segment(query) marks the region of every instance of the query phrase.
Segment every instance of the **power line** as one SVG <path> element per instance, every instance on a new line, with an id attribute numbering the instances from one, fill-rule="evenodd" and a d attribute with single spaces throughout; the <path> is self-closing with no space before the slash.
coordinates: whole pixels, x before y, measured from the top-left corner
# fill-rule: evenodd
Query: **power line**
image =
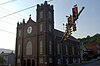
<path id="1" fill-rule="evenodd" d="M 10 14 L 6 15 L 2 17 L 0 17 L 0 19 L 1 19 L 8 16 L 15 14 L 19 12 L 21 12 L 34 7 L 38 5 L 34 5 L 32 6 L 31 6 L 27 8 L 14 12 Z M 52 0 L 48 0 L 50 1 L 46 1 L 49 2 L 54 1 Z"/>
<path id="2" fill-rule="evenodd" d="M 35 7 L 37 5 L 35 5 L 30 7 L 17 11 L 18 12 L 14 12 L 10 14 L 4 16 L 0 18 L 1 19 L 8 16 L 12 15 L 25 10 Z M 1 21 L 11 25 L 15 25 L 11 23 L 9 23 L 5 21 L 0 20 Z M 5 10 L 10 11 L 8 10 L 3 8 L 1 9 Z M 46 1 L 49 2 L 54 0 L 48 0 L 50 1 Z M 21 14 L 21 16 L 22 16 L 22 15 Z M 24 15 L 24 17 L 25 17 L 25 16 Z M 14 20 L 15 20 L 15 19 L 14 18 Z"/>
<path id="3" fill-rule="evenodd" d="M 8 10 L 4 8 L 0 7 L 2 9 L 6 11 L 13 12 L 13 11 Z M 27 17 L 20 14 L 15 14 L 26 18 L 27 18 Z"/>
<path id="4" fill-rule="evenodd" d="M 1 10 L 1 12 L 8 14 L 9 13 Z M 9 10 L 5 9 L 1 8 L 4 10 L 8 11 Z M 14 16 L 14 17 L 19 18 L 18 16 Z M 17 20 L 17 19 L 12 18 L 12 19 Z M 10 10 L 9 12 L 11 12 Z"/>
<path id="5" fill-rule="evenodd" d="M 7 32 L 8 33 L 15 34 L 15 33 L 7 31 L 0 29 L 0 31 Z"/>
<path id="6" fill-rule="evenodd" d="M 4 22 L 11 25 L 16 26 L 14 24 L 4 21 L 0 20 L 0 22 Z M 7 11 L 12 12 L 8 10 L 0 7 L 1 9 L 6 10 L 1 12 L 5 13 L 9 14 L 8 13 L 4 11 Z M 17 13 L 18 16 L 14 16 L 14 17 L 19 18 L 18 15 L 19 16 L 21 16 L 27 18 L 25 16 L 18 14 Z M 18 20 L 12 17 L 7 17 L 13 19 L 14 20 Z"/>
<path id="7" fill-rule="evenodd" d="M 50 1 L 46 1 L 49 2 L 54 1 L 52 0 L 48 0 Z"/>
<path id="8" fill-rule="evenodd" d="M 34 7 L 37 5 L 35 5 L 30 7 L 17 11 L 12 13 L 4 16 L 2 17 L 0 17 L 0 19 L 1 19 L 8 16 L 15 14 L 19 12 L 21 12 Z"/>
<path id="9" fill-rule="evenodd" d="M 18 19 L 10 17 L 7 17 L 14 20 L 18 20 Z M 1 13 L 0 15 L 2 15 Z M 14 17 L 16 17 L 15 15 Z M 17 16 L 17 18 L 18 18 L 18 17 Z"/>
<path id="10" fill-rule="evenodd" d="M 1 11 L 2 12 L 8 14 L 7 12 Z M 13 17 L 20 18 L 16 16 L 15 16 Z"/>
<path id="11" fill-rule="evenodd" d="M 12 13 L 4 16 L 2 17 L 0 17 L 0 19 L 1 19 L 8 16 L 15 14 L 19 12 L 21 12 L 28 9 L 35 7 L 37 5 L 35 5 L 30 7 L 17 11 Z M 17 0 L 12 0 L 4 3 L 1 3 L 0 5 L 6 4 Z M 11 32 L 1 29 L 0 30 L 1 31 L 9 33 L 14 34 L 16 33 Z M 54 0 L 50 0 L 48 2 L 52 1 Z M 0 20 L 0 21 L 5 22 L 5 21 Z M 11 23 L 6 22 L 6 23 L 11 24 Z M 12 25 L 14 25 L 13 23 Z"/>
<path id="12" fill-rule="evenodd" d="M 11 23 L 1 20 L 0 21 L 1 22 L 3 22 L 9 24 L 13 26 L 14 26 L 16 25 Z"/>
<path id="13" fill-rule="evenodd" d="M 18 12 L 14 12 L 5 16 L 1 17 L 0 19 L 6 17 L 17 13 L 28 9 L 35 7 L 37 5 L 35 5 L 30 7 L 17 11 Z M 8 31 L 7 31 L 0 29 L 0 31 L 2 31 L 14 34 L 16 34 Z M 13 25 L 13 24 L 0 20 L 0 21 Z"/>
<path id="14" fill-rule="evenodd" d="M 12 2 L 17 0 L 11 0 L 0 4 L 1 5 L 2 5 Z"/>

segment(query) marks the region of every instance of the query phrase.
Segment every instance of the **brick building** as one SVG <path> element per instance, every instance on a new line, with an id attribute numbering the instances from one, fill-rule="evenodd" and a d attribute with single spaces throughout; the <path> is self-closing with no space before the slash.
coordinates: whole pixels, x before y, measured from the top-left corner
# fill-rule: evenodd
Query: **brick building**
<path id="1" fill-rule="evenodd" d="M 84 45 L 84 46 L 86 49 L 91 51 L 91 55 L 95 55 L 100 54 L 100 43 L 96 42 L 91 42 Z"/>
<path id="2" fill-rule="evenodd" d="M 63 36 L 63 32 L 60 31 L 56 29 L 54 29 L 54 14 L 53 5 L 47 4 L 47 1 L 44 2 L 46 3 L 39 5 L 38 3 L 37 7 L 36 12 L 37 10 L 37 15 L 36 22 L 35 22 L 31 19 L 31 15 L 26 23 L 24 19 L 23 22 L 19 24 L 18 22 L 17 24 L 16 45 L 16 64 L 14 65 L 19 66 L 55 66 L 63 64 L 67 65 L 66 64 L 76 63 L 80 62 L 80 44 L 78 40 L 71 36 L 68 40 L 64 41 L 61 42 L 62 36 Z"/>

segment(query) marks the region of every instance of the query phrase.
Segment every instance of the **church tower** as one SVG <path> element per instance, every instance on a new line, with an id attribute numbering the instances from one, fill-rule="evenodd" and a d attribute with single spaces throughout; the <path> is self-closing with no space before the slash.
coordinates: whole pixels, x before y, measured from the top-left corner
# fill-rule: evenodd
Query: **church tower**
<path id="1" fill-rule="evenodd" d="M 37 37 L 38 41 L 37 39 L 38 44 L 37 42 L 38 46 L 38 53 L 37 51 L 38 55 L 38 59 L 39 63 L 38 61 L 38 66 L 42 66 L 40 65 L 45 66 L 49 66 L 47 65 L 52 66 L 53 66 L 53 50 L 54 38 L 53 34 L 54 36 L 54 14 L 53 5 L 47 4 L 47 1 L 44 2 L 46 3 L 39 5 L 38 3 L 37 8 L 37 22 L 36 20 L 37 24 L 37 34 L 38 36 Z"/>
<path id="2" fill-rule="evenodd" d="M 47 1 L 44 2 L 46 3 L 39 5 L 38 3 L 37 8 L 37 15 L 36 22 L 34 22 L 31 18 L 31 14 L 29 18 L 29 19 L 25 24 L 25 20 L 24 19 L 22 23 L 18 23 L 17 25 L 16 40 L 16 52 L 15 50 L 16 55 L 16 59 L 15 63 L 16 61 L 15 65 L 18 66 L 53 66 L 53 58 L 54 52 L 53 52 L 54 36 L 54 14 L 53 5 L 47 4 Z"/>

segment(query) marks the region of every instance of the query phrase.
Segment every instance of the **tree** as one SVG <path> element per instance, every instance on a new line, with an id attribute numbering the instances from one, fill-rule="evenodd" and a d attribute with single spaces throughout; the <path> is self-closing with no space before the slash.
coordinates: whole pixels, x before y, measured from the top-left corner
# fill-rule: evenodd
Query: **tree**
<path id="1" fill-rule="evenodd" d="M 3 64 L 4 63 L 4 59 L 3 56 L 0 55 L 0 64 Z"/>
<path id="2" fill-rule="evenodd" d="M 100 43 L 100 34 L 95 34 L 95 35 L 90 37 L 89 35 L 85 38 L 79 38 L 79 39 L 83 44 L 92 43 L 90 42 L 95 42 Z"/>

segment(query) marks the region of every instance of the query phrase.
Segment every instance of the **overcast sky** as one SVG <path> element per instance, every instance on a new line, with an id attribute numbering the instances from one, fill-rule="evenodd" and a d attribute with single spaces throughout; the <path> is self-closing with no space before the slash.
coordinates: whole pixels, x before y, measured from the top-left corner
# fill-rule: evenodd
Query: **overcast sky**
<path id="1" fill-rule="evenodd" d="M 60 30 L 63 31 L 64 31 L 63 28 L 63 23 L 66 24 L 67 20 L 66 15 L 68 15 L 68 17 L 71 13 L 72 15 L 72 8 L 76 3 L 78 7 L 78 10 L 79 12 L 84 5 L 85 8 L 79 17 L 78 21 L 76 22 L 77 26 L 77 31 L 72 34 L 74 37 L 79 38 L 86 37 L 88 35 L 92 36 L 93 35 L 97 33 L 100 33 L 100 0 L 54 0 L 50 2 L 47 2 L 52 5 L 54 5 L 54 14 L 55 28 Z M 14 51 L 15 47 L 16 33 L 16 26 L 18 21 L 21 22 L 24 18 L 27 23 L 27 19 L 28 20 L 30 13 L 32 18 L 35 22 L 36 20 L 36 6 L 27 10 L 21 12 L 15 13 L 17 14 L 9 15 L 10 14 L 11 14 L 15 12 L 19 11 L 28 7 L 43 3 L 44 3 L 45 0 L 0 0 L 0 48 L 13 49 Z"/>

